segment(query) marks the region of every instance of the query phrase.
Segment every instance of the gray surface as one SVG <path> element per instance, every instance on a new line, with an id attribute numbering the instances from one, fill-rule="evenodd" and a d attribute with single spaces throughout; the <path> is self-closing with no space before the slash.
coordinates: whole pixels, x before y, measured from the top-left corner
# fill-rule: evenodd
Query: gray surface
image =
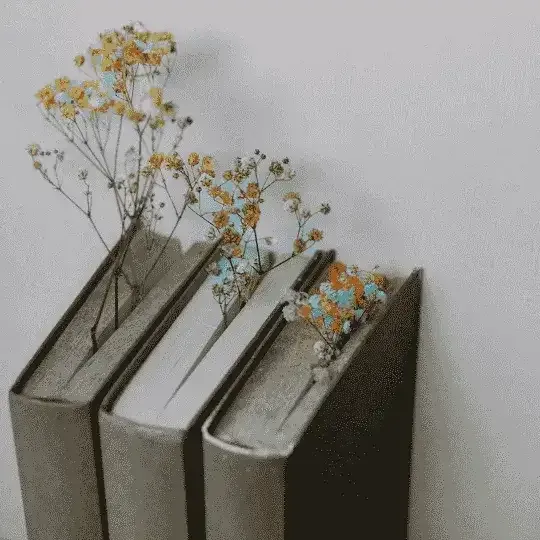
<path id="1" fill-rule="evenodd" d="M 64 391 L 60 400 L 35 399 L 20 393 L 26 379 L 24 372 L 10 393 L 11 415 L 29 540 L 106 540 L 105 508 L 102 485 L 100 449 L 98 440 L 97 407 L 101 395 L 120 373 L 138 345 L 152 331 L 168 302 L 181 294 L 186 295 L 185 287 L 196 264 L 202 262 L 215 251 L 210 244 L 195 245 L 147 295 L 119 329 L 99 350 L 93 359 L 100 358 L 104 362 L 91 364 L 99 370 L 99 376 L 85 379 L 89 384 L 72 388 L 70 393 Z M 47 352 L 47 341 L 25 371 L 31 372 L 42 359 L 41 352 Z M 198 280 L 191 280 L 192 286 L 196 286 Z M 86 375 L 86 370 L 80 370 L 79 375 Z M 49 339 L 57 339 L 54 332 Z M 74 378 L 73 382 L 80 382 L 81 378 Z"/>

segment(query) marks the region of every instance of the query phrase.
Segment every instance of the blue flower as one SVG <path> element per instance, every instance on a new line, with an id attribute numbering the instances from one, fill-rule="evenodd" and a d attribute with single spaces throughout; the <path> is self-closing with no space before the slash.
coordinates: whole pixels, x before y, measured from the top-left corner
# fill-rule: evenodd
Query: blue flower
<path id="1" fill-rule="evenodd" d="M 378 289 L 377 285 L 374 283 L 369 283 L 364 286 L 364 292 L 365 296 L 370 296 L 377 293 Z"/>
<path id="2" fill-rule="evenodd" d="M 72 99 L 68 94 L 64 92 L 59 92 L 61 93 L 56 94 L 55 99 L 58 103 L 65 104 L 69 104 L 74 103 Z"/>
<path id="3" fill-rule="evenodd" d="M 333 321 L 333 317 L 330 315 L 325 315 L 323 320 L 324 320 L 325 327 L 328 328 L 330 327 Z"/>
<path id="4" fill-rule="evenodd" d="M 143 53 L 147 53 L 151 51 L 153 47 L 153 43 L 146 43 L 140 40 L 136 39 L 135 42 L 137 46 Z"/>
<path id="5" fill-rule="evenodd" d="M 365 310 L 361 308 L 359 309 L 354 310 L 354 315 L 356 320 L 358 320 L 361 318 L 365 311 Z"/>
<path id="6" fill-rule="evenodd" d="M 354 299 L 354 288 L 347 290 L 341 290 L 337 291 L 336 296 L 336 302 L 340 308 L 352 306 Z"/>
<path id="7" fill-rule="evenodd" d="M 378 290 L 376 294 L 376 298 L 381 301 L 385 301 L 387 298 L 387 296 L 385 292 L 381 290 Z"/>

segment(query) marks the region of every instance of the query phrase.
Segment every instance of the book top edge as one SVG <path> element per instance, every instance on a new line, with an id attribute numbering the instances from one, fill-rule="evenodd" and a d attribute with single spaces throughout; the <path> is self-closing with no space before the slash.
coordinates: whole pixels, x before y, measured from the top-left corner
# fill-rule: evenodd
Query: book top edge
<path id="1" fill-rule="evenodd" d="M 340 355 L 333 363 L 334 377 L 329 380 L 315 381 L 304 365 L 290 371 L 291 361 L 286 368 L 277 367 L 270 376 L 264 374 L 264 356 L 254 360 L 259 363 L 254 373 L 256 378 L 258 370 L 263 373 L 260 383 L 253 382 L 248 391 L 244 391 L 253 376 L 237 381 L 235 387 L 231 392 L 234 396 L 222 409 L 216 409 L 203 425 L 203 437 L 207 443 L 230 452 L 268 459 L 273 457 L 278 458 L 290 455 L 317 412 L 345 372 L 353 359 L 374 330 L 383 320 L 393 305 L 412 283 L 422 278 L 422 268 L 414 268 L 408 277 L 394 276 L 390 279 L 393 290 L 386 304 L 379 309 L 371 321 L 358 329 L 345 344 Z M 269 414 L 274 418 L 267 417 L 268 402 L 281 399 L 276 387 L 280 387 L 286 396 L 282 409 L 277 408 Z M 316 339 L 316 334 L 306 339 Z M 244 415 L 244 408 L 249 412 Z M 260 415 L 256 413 L 258 408 Z"/>

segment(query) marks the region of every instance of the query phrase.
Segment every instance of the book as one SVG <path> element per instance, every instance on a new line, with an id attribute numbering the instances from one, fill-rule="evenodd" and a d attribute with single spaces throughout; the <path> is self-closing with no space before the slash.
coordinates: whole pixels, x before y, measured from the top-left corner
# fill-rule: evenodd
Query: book
<path id="1" fill-rule="evenodd" d="M 177 317 L 173 310 L 113 387 L 103 402 L 100 412 L 101 446 L 110 540 L 178 540 L 204 537 L 204 508 L 201 425 L 207 415 L 259 343 L 281 315 L 281 298 L 288 288 L 303 290 L 310 286 L 321 271 L 334 257 L 334 252 L 318 252 L 311 259 L 299 255 L 265 275 L 251 297 L 225 329 L 221 323 L 219 306 L 211 296 L 208 284 L 202 286 L 182 314 Z"/>
<path id="2" fill-rule="evenodd" d="M 126 278 L 133 280 L 144 275 L 149 268 L 154 255 L 165 249 L 148 280 L 148 291 L 133 311 L 131 291 L 121 275 L 118 284 L 119 327 L 115 330 L 113 293 L 108 295 L 98 331 L 99 349 L 94 354 L 89 330 L 104 296 L 105 284 L 110 275 L 113 256 L 119 246 L 101 264 L 18 378 L 10 391 L 9 400 L 27 530 L 29 540 L 105 540 L 108 535 L 102 479 L 97 417 L 98 404 L 114 381 L 173 305 L 185 304 L 206 276 L 203 267 L 218 254 L 217 244 L 197 243 L 184 252 L 175 239 L 167 243 L 164 237 L 136 231 L 123 267 Z"/>
<path id="3" fill-rule="evenodd" d="M 317 539 L 358 537 L 403 539 L 407 537 L 408 495 L 418 328 L 422 271 L 416 270 L 405 280 L 394 279 L 388 300 L 371 319 L 353 333 L 332 365 L 334 375 L 330 378 L 316 378 L 313 371 L 313 344 L 318 338 L 317 330 L 302 321 L 294 321 L 269 333 L 202 426 L 203 441 L 207 540 L 285 540 L 302 538 Z"/>

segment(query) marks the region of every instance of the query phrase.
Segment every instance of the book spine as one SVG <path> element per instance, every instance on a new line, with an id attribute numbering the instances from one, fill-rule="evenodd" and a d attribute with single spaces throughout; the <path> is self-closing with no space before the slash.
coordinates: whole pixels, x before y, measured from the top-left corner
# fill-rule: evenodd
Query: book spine
<path id="1" fill-rule="evenodd" d="M 28 540 L 101 540 L 106 538 L 106 516 L 100 502 L 97 469 L 100 465 L 96 458 L 97 434 L 92 425 L 90 407 L 51 401 L 42 401 L 25 397 L 12 391 L 9 395 L 13 429 L 27 529 Z"/>
<path id="2" fill-rule="evenodd" d="M 179 430 L 159 429 L 145 426 L 117 417 L 102 410 L 99 417 L 104 482 L 110 540 L 155 540 L 188 539 L 185 482 L 184 451 L 185 433 Z"/>
<path id="3" fill-rule="evenodd" d="M 283 540 L 285 529 L 285 458 L 281 456 L 257 456 L 236 446 L 229 445 L 213 437 L 206 430 L 203 434 L 203 448 L 206 512 L 206 540 Z"/>

